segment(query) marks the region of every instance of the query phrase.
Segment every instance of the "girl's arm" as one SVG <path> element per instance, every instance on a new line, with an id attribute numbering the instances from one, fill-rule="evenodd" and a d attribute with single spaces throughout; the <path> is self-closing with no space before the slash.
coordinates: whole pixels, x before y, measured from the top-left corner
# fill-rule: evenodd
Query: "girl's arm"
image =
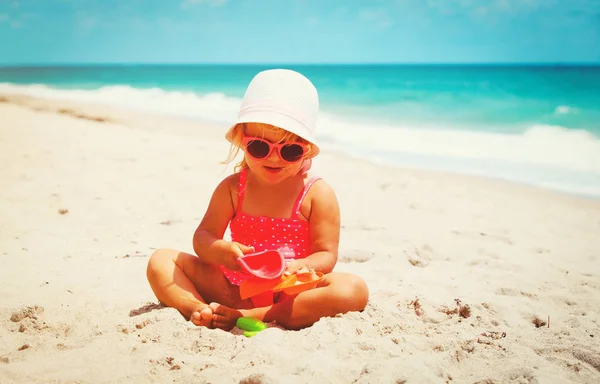
<path id="1" fill-rule="evenodd" d="M 327 273 L 332 271 L 337 261 L 340 236 L 340 213 L 338 201 L 334 191 L 325 181 L 319 180 L 313 184 L 307 197 L 312 196 L 309 203 L 311 204 L 309 222 L 310 234 L 311 242 L 309 247 L 310 255 L 305 258 L 296 260 L 290 263 L 288 267 L 289 272 L 293 272 L 305 266 L 320 272 Z"/>
<path id="2" fill-rule="evenodd" d="M 226 178 L 218 185 L 213 193 L 206 212 L 203 218 L 195 232 L 193 238 L 193 248 L 198 257 L 207 263 L 214 264 L 223 264 L 222 256 L 232 244 L 222 239 L 234 212 L 232 197 L 231 186 L 236 184 L 237 175 L 234 174 Z"/>

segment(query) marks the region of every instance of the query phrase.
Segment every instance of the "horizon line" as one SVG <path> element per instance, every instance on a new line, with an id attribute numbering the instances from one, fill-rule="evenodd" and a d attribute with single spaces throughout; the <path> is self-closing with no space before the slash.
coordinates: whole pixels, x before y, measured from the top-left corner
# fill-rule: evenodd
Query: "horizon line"
<path id="1" fill-rule="evenodd" d="M 235 63 L 231 62 L 77 62 L 22 63 L 0 63 L 0 68 L 25 68 L 83 66 L 193 66 L 301 66 L 600 66 L 600 61 L 596 62 L 529 62 L 525 61 L 505 62 L 414 62 L 239 62 Z"/>

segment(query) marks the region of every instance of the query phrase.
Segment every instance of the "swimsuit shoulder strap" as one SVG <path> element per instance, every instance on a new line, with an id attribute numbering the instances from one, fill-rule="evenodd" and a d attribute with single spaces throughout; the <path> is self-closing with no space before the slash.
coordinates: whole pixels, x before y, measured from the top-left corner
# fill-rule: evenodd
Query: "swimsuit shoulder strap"
<path id="1" fill-rule="evenodd" d="M 315 181 L 316 181 L 322 178 L 320 177 L 315 176 L 315 177 L 310 178 L 297 198 L 295 203 L 294 206 L 292 214 L 292 218 L 298 218 L 299 216 L 301 204 L 305 196 Z"/>
<path id="2" fill-rule="evenodd" d="M 241 170 L 239 178 L 238 187 L 238 199 L 237 212 L 241 212 L 245 193 L 246 189 L 247 171 L 245 168 Z"/>

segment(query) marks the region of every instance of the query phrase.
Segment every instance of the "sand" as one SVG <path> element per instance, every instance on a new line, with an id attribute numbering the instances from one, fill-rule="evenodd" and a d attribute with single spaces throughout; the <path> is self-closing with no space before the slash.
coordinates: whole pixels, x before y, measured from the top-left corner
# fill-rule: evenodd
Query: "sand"
<path id="1" fill-rule="evenodd" d="M 145 383 L 150 382 L 215 383 L 600 383 L 600 200 L 588 199 L 496 180 L 380 166 L 324 149 L 314 167 L 337 190 L 342 214 L 342 237 L 337 270 L 357 273 L 367 281 L 371 295 L 366 310 L 325 319 L 302 331 L 285 331 L 275 325 L 250 339 L 235 329 L 231 332 L 197 328 L 172 309 L 159 306 L 145 278 L 145 266 L 155 248 L 169 247 L 192 252 L 191 239 L 215 186 L 232 168 L 218 163 L 227 157 L 228 145 L 223 138 L 224 128 L 94 105 L 0 95 L 0 335 L 0 383 Z"/>

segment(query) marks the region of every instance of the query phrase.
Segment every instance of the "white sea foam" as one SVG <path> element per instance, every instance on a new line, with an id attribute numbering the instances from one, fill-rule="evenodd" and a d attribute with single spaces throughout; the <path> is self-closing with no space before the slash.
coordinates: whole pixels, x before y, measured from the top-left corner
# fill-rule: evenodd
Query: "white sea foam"
<path id="1" fill-rule="evenodd" d="M 399 152 L 403 153 L 475 160 L 484 159 L 509 162 L 515 164 L 536 164 L 548 166 L 555 166 L 576 171 L 600 172 L 600 140 L 588 131 L 567 129 L 562 127 L 545 125 L 533 125 L 522 134 L 505 134 L 479 131 L 422 128 L 401 126 L 340 123 L 333 117 L 325 115 L 321 120 L 321 131 L 330 141 L 343 145 L 374 148 L 385 152 Z"/>
<path id="2" fill-rule="evenodd" d="M 558 126 L 542 125 L 532 125 L 521 134 L 452 129 L 448 127 L 430 128 L 413 127 L 401 124 L 389 125 L 352 122 L 324 110 L 319 119 L 319 135 L 323 145 L 376 161 L 401 165 L 415 166 L 498 177 L 555 189 L 600 196 L 600 138 L 585 130 L 573 130 Z M 235 119 L 241 100 L 218 93 L 199 94 L 181 91 L 166 91 L 160 88 L 142 89 L 119 85 L 107 86 L 94 90 L 72 90 L 51 88 L 45 85 L 17 85 L 0 83 L 0 92 L 24 94 L 44 98 L 91 102 L 113 105 L 144 111 L 214 122 L 229 124 Z M 556 109 L 566 114 L 570 110 L 568 106 L 561 106 Z"/>
<path id="3" fill-rule="evenodd" d="M 106 86 L 93 90 L 67 89 L 60 89 L 52 88 L 42 84 L 28 85 L 16 85 L 5 83 L 0 83 L 0 92 L 26 95 L 50 99 L 57 99 L 98 103 L 163 114 L 214 121 L 232 121 L 236 115 L 240 100 L 235 98 L 229 97 L 221 93 L 212 93 L 201 95 L 188 91 L 166 91 L 160 88 L 151 88 L 139 89 L 124 85 L 118 85 Z"/>
<path id="4" fill-rule="evenodd" d="M 555 108 L 555 112 L 554 113 L 558 115 L 561 114 L 566 114 L 574 112 L 576 112 L 576 108 L 564 105 L 560 105 Z"/>

